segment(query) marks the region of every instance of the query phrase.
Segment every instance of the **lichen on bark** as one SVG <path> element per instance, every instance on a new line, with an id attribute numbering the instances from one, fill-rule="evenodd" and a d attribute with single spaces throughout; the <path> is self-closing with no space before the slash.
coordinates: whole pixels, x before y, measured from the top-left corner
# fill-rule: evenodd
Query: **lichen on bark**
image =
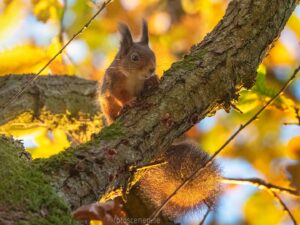
<path id="1" fill-rule="evenodd" d="M 294 0 L 279 1 L 259 0 L 233 0 L 229 5 L 224 17 L 211 33 L 207 35 L 203 41 L 192 48 L 190 53 L 166 71 L 158 88 L 154 91 L 141 98 L 138 104 L 124 112 L 110 127 L 104 129 L 90 141 L 75 148 L 70 149 L 54 157 L 29 163 L 17 157 L 17 151 L 6 141 L 1 141 L 1 175 L 5 177 L 6 184 L 1 184 L 1 194 L 5 198 L 0 200 L 0 209 L 9 204 L 22 212 L 29 211 L 30 221 L 50 218 L 57 218 L 61 216 L 60 220 L 72 223 L 68 216 L 63 214 L 82 205 L 96 200 L 100 197 L 105 198 L 115 192 L 120 194 L 132 175 L 131 167 L 146 165 L 165 151 L 175 138 L 181 135 L 197 122 L 221 107 L 228 107 L 230 101 L 237 98 L 238 92 L 242 87 L 249 88 L 255 83 L 256 69 L 264 56 L 278 36 L 295 7 L 298 1 Z M 15 194 L 4 195 L 11 190 L 21 197 L 15 203 L 8 200 L 17 198 Z M 47 206 L 48 213 L 46 217 L 40 217 L 44 213 L 43 204 Z M 26 205 L 28 201 L 32 201 L 31 209 Z M 12 184 L 20 184 L 22 188 L 18 188 Z M 10 214 L 14 212 L 13 208 L 9 208 Z M 36 181 L 42 187 L 35 185 Z M 17 177 L 10 180 L 10 176 Z M 11 175 L 4 171 L 10 171 Z"/>

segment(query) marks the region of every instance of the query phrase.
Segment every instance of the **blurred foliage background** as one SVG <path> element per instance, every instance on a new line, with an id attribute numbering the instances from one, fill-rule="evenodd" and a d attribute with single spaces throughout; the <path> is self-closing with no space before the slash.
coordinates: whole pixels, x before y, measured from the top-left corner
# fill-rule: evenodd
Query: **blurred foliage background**
<path id="1" fill-rule="evenodd" d="M 114 0 L 82 34 L 71 43 L 63 53 L 45 70 L 43 75 L 54 74 L 63 74 L 74 75 L 87 79 L 101 80 L 102 76 L 118 50 L 119 40 L 117 25 L 119 21 L 126 22 L 138 38 L 142 19 L 146 18 L 149 24 L 151 45 L 157 57 L 157 73 L 160 77 L 173 63 L 187 53 L 192 45 L 201 41 L 207 33 L 211 31 L 224 14 L 228 1 L 224 0 Z M 102 1 L 82 0 L 0 0 L 0 75 L 23 73 L 37 73 L 42 66 L 85 24 L 101 5 Z M 278 185 L 295 187 L 300 190 L 300 114 L 298 110 L 300 97 L 300 79 L 299 79 L 269 107 L 258 120 L 254 122 L 235 139 L 218 159 L 223 171 L 224 176 L 242 178 L 259 177 Z M 300 61 L 300 7 L 298 7 L 288 22 L 280 37 L 258 70 L 256 85 L 250 90 L 243 90 L 236 105 L 243 113 L 233 110 L 229 114 L 219 110 L 214 116 L 205 119 L 190 130 L 187 135 L 198 142 L 208 153 L 213 153 L 241 124 L 245 122 L 269 99 L 278 91 Z M 285 225 L 290 224 L 290 220 L 281 207 L 268 193 L 249 186 L 226 185 L 215 211 L 211 213 L 205 224 Z M 46 126 L 34 126 L 30 128 L 19 126 L 0 131 L 23 140 L 27 150 L 32 153 L 34 158 L 50 156 L 66 148 L 70 145 L 65 131 L 60 129 L 49 130 Z M 281 196 L 290 208 L 300 224 L 300 200 L 282 194 Z M 184 221 L 194 223 L 202 218 L 203 212 L 196 215 L 187 215 Z"/>

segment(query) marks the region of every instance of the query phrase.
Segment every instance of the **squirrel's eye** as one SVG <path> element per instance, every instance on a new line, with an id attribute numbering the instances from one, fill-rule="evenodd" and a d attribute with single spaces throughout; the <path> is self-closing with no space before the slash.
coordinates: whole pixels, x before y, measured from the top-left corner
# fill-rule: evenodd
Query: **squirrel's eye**
<path id="1" fill-rule="evenodd" d="M 134 53 L 131 55 L 131 60 L 134 61 L 138 61 L 139 59 L 139 58 L 138 54 Z"/>

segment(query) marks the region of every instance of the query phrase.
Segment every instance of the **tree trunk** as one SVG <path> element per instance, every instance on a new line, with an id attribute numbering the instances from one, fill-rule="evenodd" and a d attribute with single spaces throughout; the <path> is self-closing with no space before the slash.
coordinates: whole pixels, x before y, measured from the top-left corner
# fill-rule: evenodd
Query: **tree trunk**
<path id="1" fill-rule="evenodd" d="M 19 218 L 31 224 L 49 224 L 57 218 L 69 225 L 73 222 L 67 213 L 83 204 L 94 202 L 100 197 L 103 201 L 116 195 L 121 195 L 125 187 L 129 187 L 137 181 L 132 179 L 132 167 L 146 165 L 165 150 L 171 144 L 173 140 L 181 135 L 197 122 L 222 107 L 229 108 L 231 100 L 238 98 L 238 92 L 242 87 L 249 88 L 255 83 L 256 69 L 280 32 L 297 4 L 296 0 L 277 1 L 261 0 L 233 0 L 229 5 L 224 17 L 210 34 L 200 43 L 192 47 L 191 52 L 180 61 L 173 64 L 169 70 L 165 72 L 160 84 L 156 90 L 145 94 L 135 106 L 126 111 L 109 127 L 105 128 L 89 142 L 68 150 L 51 158 L 29 162 L 18 158 L 16 149 L 6 140 L 2 140 L 0 156 L 3 167 L 0 171 L 0 177 L 5 179 L 0 184 L 0 218 L 7 218 L 5 222 L 13 222 Z"/>

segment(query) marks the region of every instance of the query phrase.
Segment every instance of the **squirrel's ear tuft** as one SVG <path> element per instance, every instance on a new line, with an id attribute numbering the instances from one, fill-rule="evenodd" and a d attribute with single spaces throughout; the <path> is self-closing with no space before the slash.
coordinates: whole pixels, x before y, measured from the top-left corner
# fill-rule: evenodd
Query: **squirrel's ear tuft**
<path id="1" fill-rule="evenodd" d="M 143 44 L 144 44 L 148 45 L 149 39 L 148 31 L 148 27 L 147 23 L 145 19 L 143 19 L 142 28 L 142 34 L 140 42 Z"/>
<path id="2" fill-rule="evenodd" d="M 123 23 L 119 23 L 119 30 L 121 34 L 121 44 L 120 49 L 122 54 L 126 54 L 131 46 L 132 46 L 133 42 L 132 36 L 130 31 L 128 27 L 128 26 Z"/>

